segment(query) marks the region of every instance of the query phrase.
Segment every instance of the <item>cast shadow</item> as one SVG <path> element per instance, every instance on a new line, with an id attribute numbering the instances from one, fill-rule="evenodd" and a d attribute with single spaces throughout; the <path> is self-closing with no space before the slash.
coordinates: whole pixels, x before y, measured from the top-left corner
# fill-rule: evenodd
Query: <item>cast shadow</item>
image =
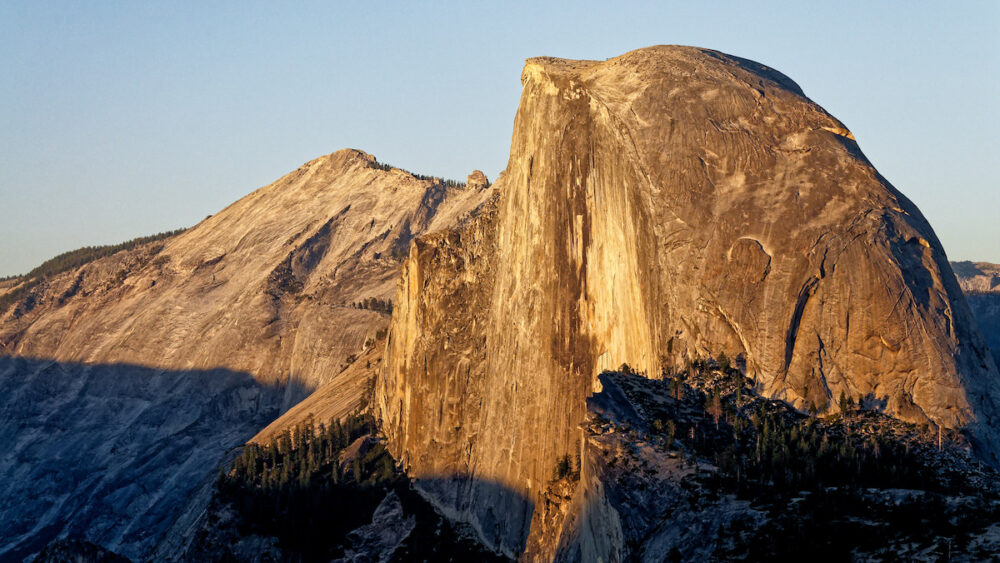
<path id="1" fill-rule="evenodd" d="M 263 384 L 247 373 L 225 369 L 171 370 L 128 364 L 88 364 L 19 357 L 0 357 L 0 482 L 0 561 L 20 561 L 59 537 L 81 537 L 133 559 L 149 553 L 173 524 L 208 501 L 205 491 L 230 453 L 278 416 L 285 398 L 306 397 L 311 390 L 293 378 L 291 384 Z"/>

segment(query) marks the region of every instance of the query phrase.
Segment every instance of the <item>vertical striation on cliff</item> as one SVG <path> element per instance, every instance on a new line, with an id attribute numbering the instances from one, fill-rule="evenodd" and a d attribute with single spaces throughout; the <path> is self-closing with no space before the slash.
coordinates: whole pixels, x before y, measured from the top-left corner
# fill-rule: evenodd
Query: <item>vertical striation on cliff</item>
<path id="1" fill-rule="evenodd" d="M 907 420 L 968 429 L 981 454 L 991 458 L 997 451 L 998 374 L 934 232 L 918 210 L 873 168 L 846 127 L 810 100 L 792 80 L 758 63 L 699 48 L 661 46 L 641 49 L 604 62 L 539 58 L 527 60 L 508 167 L 497 182 L 495 198 L 480 214 L 452 230 L 416 239 L 403 268 L 384 367 L 376 388 L 376 410 L 393 449 L 424 493 L 448 515 L 471 523 L 486 544 L 513 557 L 521 553 L 540 511 L 534 509 L 559 457 L 579 451 L 586 397 L 599 387 L 598 373 L 625 363 L 653 377 L 690 359 L 723 353 L 742 359 L 764 393 L 800 408 L 836 411 L 839 395 L 876 400 L 888 413 Z"/>

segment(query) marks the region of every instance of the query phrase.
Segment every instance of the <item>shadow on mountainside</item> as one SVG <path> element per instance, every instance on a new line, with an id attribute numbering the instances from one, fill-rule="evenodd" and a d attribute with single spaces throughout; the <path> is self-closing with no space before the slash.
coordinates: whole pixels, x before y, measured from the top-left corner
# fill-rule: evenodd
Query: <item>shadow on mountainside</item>
<path id="1" fill-rule="evenodd" d="M 414 480 L 413 488 L 432 504 L 436 510 L 453 520 L 467 522 L 465 531 L 492 550 L 515 560 L 524 552 L 535 508 L 533 501 L 503 484 L 488 480 L 462 475 L 447 476 L 424 476 Z"/>
<path id="2" fill-rule="evenodd" d="M 973 277 L 986 274 L 977 264 L 971 261 L 958 261 L 951 263 L 954 273 L 960 277 Z"/>
<path id="3" fill-rule="evenodd" d="M 0 443 L 5 445 L 0 457 L 0 561 L 19 561 L 59 537 L 81 537 L 136 560 L 151 552 L 169 529 L 181 530 L 184 522 L 196 516 L 208 501 L 212 482 L 226 456 L 279 415 L 283 397 L 308 395 L 300 383 L 273 385 L 259 383 L 250 374 L 224 369 L 175 371 L 127 364 L 95 365 L 16 357 L 0 357 Z"/>
<path id="4" fill-rule="evenodd" d="M 345 417 L 324 418 L 318 426 L 308 417 L 265 440 L 248 444 L 223 470 L 216 481 L 211 502 L 183 550 L 157 550 L 159 556 L 182 560 L 235 561 L 292 560 L 306 563 L 333 561 L 506 561 L 523 552 L 534 503 L 501 484 L 465 475 L 423 476 L 413 480 L 390 454 L 371 413 L 358 409 Z"/>

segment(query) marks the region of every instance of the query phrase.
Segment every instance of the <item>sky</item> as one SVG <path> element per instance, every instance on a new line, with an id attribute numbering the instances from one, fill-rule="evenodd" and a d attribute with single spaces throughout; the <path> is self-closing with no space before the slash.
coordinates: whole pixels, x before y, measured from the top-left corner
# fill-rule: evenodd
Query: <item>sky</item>
<path id="1" fill-rule="evenodd" d="M 346 147 L 361 149 L 386 162 L 420 173 L 459 179 L 480 168 L 492 179 L 506 166 L 524 59 L 538 55 L 605 60 L 639 47 L 658 44 L 697 45 L 756 60 L 792 77 L 810 97 L 847 125 L 877 169 L 922 209 L 952 260 L 1000 261 L 1000 108 L 1000 2 L 684 2 L 286 2 L 57 2 L 0 0 L 0 276 L 23 273 L 60 252 L 88 245 L 108 244 L 193 224 L 313 158 Z"/>

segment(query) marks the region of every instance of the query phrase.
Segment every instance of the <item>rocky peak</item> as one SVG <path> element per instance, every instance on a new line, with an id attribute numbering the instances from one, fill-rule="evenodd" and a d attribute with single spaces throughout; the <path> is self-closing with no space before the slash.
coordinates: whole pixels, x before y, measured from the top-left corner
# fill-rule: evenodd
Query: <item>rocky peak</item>
<path id="1" fill-rule="evenodd" d="M 342 163 L 363 163 L 372 164 L 377 163 L 376 157 L 362 150 L 350 148 L 344 148 L 315 160 L 329 160 Z"/>
<path id="2" fill-rule="evenodd" d="M 377 385 L 376 408 L 394 454 L 445 514 L 469 522 L 487 544 L 508 555 L 520 554 L 545 513 L 542 489 L 558 459 L 579 449 L 587 396 L 602 387 L 597 374 L 627 364 L 651 377 L 719 352 L 741 360 L 764 396 L 784 401 L 801 411 L 837 412 L 840 394 L 881 405 L 882 412 L 905 420 L 966 430 L 980 454 L 994 462 L 1000 449 L 1000 378 L 934 232 L 916 207 L 877 173 L 845 126 L 812 101 L 789 78 L 761 64 L 702 48 L 657 46 L 600 62 L 529 58 L 521 77 L 524 89 L 516 118 L 508 168 L 496 183 L 497 198 L 460 229 L 418 239 L 404 265 L 382 374 Z"/>

